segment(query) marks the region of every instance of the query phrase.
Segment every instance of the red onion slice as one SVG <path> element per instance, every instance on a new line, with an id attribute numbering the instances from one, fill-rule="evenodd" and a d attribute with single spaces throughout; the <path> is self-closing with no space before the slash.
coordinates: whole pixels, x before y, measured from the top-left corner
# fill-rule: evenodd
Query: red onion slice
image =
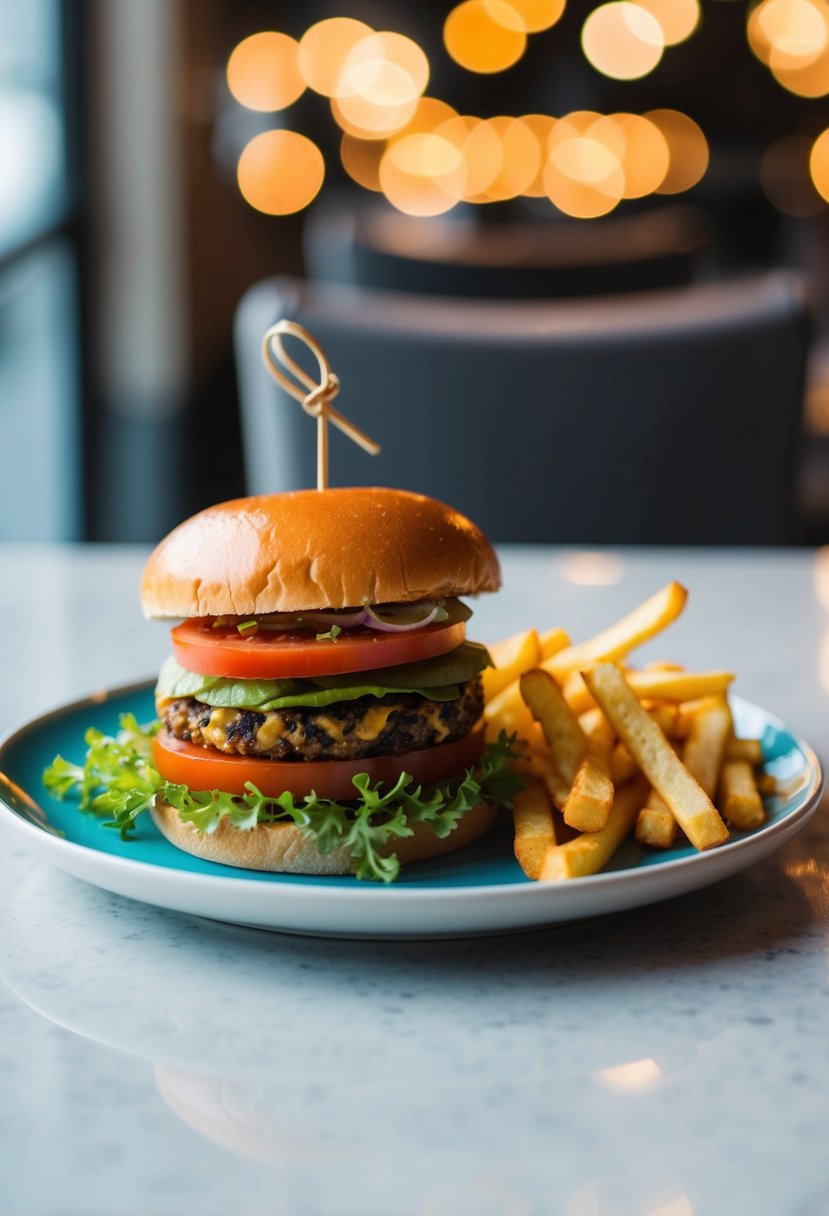
<path id="1" fill-rule="evenodd" d="M 422 628 L 433 622 L 438 615 L 439 605 L 427 602 L 415 605 L 394 605 L 385 607 L 381 610 L 384 615 L 369 606 L 364 610 L 367 618 L 366 625 L 379 632 L 404 632 Z"/>

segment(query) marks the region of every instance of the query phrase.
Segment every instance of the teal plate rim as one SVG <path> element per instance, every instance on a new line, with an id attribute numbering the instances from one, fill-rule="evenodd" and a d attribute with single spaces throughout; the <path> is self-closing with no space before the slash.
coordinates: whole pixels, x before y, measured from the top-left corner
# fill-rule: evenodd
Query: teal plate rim
<path id="1" fill-rule="evenodd" d="M 476 848 L 475 844 L 432 862 L 409 867 L 403 872 L 408 880 L 389 885 L 360 882 L 353 878 L 263 874 L 201 861 L 181 852 L 158 834 L 159 859 L 145 860 L 120 855 L 108 849 L 66 838 L 50 821 L 49 814 L 39 800 L 5 771 L 10 752 L 34 735 L 77 714 L 105 706 L 121 698 L 148 696 L 156 681 L 147 679 L 108 689 L 96 689 L 46 711 L 11 729 L 0 741 L 0 815 L 8 818 L 19 831 L 42 842 L 45 835 L 55 848 L 77 855 L 97 854 L 118 870 L 139 873 L 174 872 L 178 883 L 201 888 L 204 878 L 229 890 L 275 884 L 298 900 L 351 899 L 359 900 L 401 897 L 423 901 L 439 894 L 442 899 L 462 899 L 486 895 L 488 900 L 535 892 L 548 894 L 561 884 L 539 884 L 525 878 L 510 855 L 501 858 L 503 865 L 513 863 L 517 872 L 514 880 L 472 882 L 453 879 L 452 870 Z M 762 839 L 769 853 L 777 836 L 787 839 L 806 823 L 821 802 L 825 780 L 822 765 L 812 747 L 768 710 L 734 695 L 730 700 L 738 718 L 752 716 L 778 737 L 789 739 L 789 749 L 802 755 L 797 788 L 786 793 L 770 820 L 758 829 L 736 836 L 715 850 L 699 854 L 688 845 L 679 856 L 641 855 L 610 870 L 577 880 L 579 889 L 620 887 L 632 881 L 641 882 L 649 874 L 675 873 L 706 865 L 707 859 L 741 850 Z M 427 867 L 436 880 L 418 884 L 417 875 Z M 84 820 L 97 831 L 108 833 L 99 822 L 84 814 Z M 71 808 L 73 804 L 56 802 L 47 795 L 43 799 L 58 808 Z M 84 723 L 79 730 L 76 755 L 82 750 Z M 45 752 L 41 758 L 44 767 L 53 757 Z"/>

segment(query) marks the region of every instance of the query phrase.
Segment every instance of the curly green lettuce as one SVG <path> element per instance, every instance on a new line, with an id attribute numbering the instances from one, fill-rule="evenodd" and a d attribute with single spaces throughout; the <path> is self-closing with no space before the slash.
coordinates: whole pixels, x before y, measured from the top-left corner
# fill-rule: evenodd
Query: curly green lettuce
<path id="1" fill-rule="evenodd" d="M 158 799 L 176 809 L 182 821 L 191 823 L 201 833 L 212 834 L 226 818 L 237 830 L 248 830 L 260 824 L 292 823 L 306 836 L 313 836 L 315 846 L 324 856 L 343 846 L 351 852 L 357 878 L 393 882 L 401 869 L 396 854 L 380 854 L 390 841 L 412 836 L 414 824 L 427 823 L 438 839 L 450 835 L 463 815 L 484 800 L 508 805 L 523 782 L 510 770 L 515 740 L 502 732 L 497 742 L 486 746 L 478 764 L 453 780 L 422 787 L 405 771 L 386 791 L 381 783 L 372 786 L 366 773 L 354 776 L 355 798 L 347 802 L 321 798 L 313 793 L 297 799 L 289 791 L 275 798 L 264 794 L 248 781 L 245 794 L 237 797 L 218 790 L 198 791 L 165 780 L 151 764 L 151 740 L 162 724 L 140 725 L 133 714 L 121 715 L 118 734 L 111 736 L 92 728 L 85 733 L 87 751 L 83 764 L 73 764 L 59 755 L 43 773 L 43 785 L 58 799 L 77 794 L 81 810 L 108 817 L 103 826 L 119 829 L 122 839 L 130 840 L 136 820 Z"/>

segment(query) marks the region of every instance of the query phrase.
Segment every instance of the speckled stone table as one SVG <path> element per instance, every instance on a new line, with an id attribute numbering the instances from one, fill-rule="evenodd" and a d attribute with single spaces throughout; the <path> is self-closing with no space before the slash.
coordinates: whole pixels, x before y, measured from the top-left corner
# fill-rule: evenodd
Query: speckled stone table
<path id="1" fill-rule="evenodd" d="M 829 1213 L 829 832 L 823 808 L 804 833 L 775 857 L 742 875 L 700 893 L 616 917 L 511 938 L 400 944 L 313 940 L 243 930 L 164 912 L 107 894 L 42 866 L 0 833 L 0 1211 L 3 1216 L 682 1216 L 822 1216 Z M 567 551 L 514 549 L 504 553 L 505 591 L 477 606 L 475 635 L 489 639 L 531 623 L 561 623 L 583 637 L 674 576 L 693 592 L 686 617 L 651 654 L 738 669 L 740 692 L 782 716 L 826 755 L 829 723 L 829 556 L 811 553 L 660 551 L 586 556 Z M 151 673 L 167 650 L 164 628 L 142 622 L 135 598 L 142 550 L 0 546 L 0 665 L 4 678 L 0 734 L 16 721 L 96 686 L 125 682 Z"/>

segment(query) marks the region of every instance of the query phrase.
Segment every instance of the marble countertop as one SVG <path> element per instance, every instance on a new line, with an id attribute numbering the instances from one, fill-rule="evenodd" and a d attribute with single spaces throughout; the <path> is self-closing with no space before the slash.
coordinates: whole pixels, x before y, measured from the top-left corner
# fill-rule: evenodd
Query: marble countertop
<path id="1" fill-rule="evenodd" d="M 520 936 L 462 941 L 383 943 L 315 940 L 228 927 L 130 902 L 48 869 L 0 831 L 0 1214 L 18 1216 L 463 1216 L 825 1216 L 829 1209 L 829 832 L 822 809 L 801 836 L 768 861 L 714 887 L 639 911 Z M 477 605 L 474 635 L 489 640 L 528 624 L 562 624 L 584 637 L 675 576 L 692 589 L 687 615 L 649 655 L 738 670 L 738 691 L 783 717 L 826 756 L 829 719 L 829 554 L 812 552 L 640 551 L 585 555 L 563 550 L 504 550 L 505 591 Z M 165 630 L 140 619 L 136 596 L 143 549 L 0 546 L 0 662 L 6 693 L 0 705 L 0 731 L 64 699 L 152 674 L 167 650 Z"/>

